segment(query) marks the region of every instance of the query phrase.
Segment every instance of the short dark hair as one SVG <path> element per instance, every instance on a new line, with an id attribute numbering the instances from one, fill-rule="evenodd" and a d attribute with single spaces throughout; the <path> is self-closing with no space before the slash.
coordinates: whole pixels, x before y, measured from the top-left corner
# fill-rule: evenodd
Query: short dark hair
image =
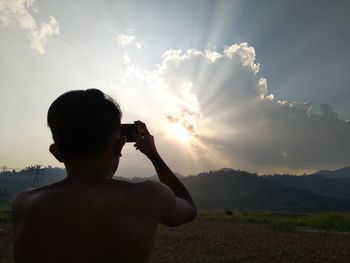
<path id="1" fill-rule="evenodd" d="M 51 105 L 48 111 L 47 121 L 52 133 L 53 139 L 62 157 L 66 161 L 80 160 L 90 158 L 97 158 L 101 156 L 108 145 L 116 134 L 120 132 L 121 126 L 121 111 L 118 103 L 98 89 L 88 89 L 86 90 L 75 90 L 67 92 L 58 97 Z"/>

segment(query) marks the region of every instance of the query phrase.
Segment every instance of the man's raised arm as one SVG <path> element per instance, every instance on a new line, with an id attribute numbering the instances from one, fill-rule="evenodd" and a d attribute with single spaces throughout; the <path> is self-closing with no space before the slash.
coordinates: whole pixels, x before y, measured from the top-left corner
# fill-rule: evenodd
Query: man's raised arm
<path id="1" fill-rule="evenodd" d="M 155 145 L 153 136 L 149 132 L 145 124 L 139 121 L 135 122 L 138 128 L 138 136 L 136 144 L 134 146 L 147 156 L 155 167 L 156 171 L 161 182 L 167 185 L 171 189 L 173 193 L 171 193 L 163 190 L 164 198 L 170 198 L 164 195 L 175 195 L 175 203 L 173 207 L 167 214 L 163 220 L 162 223 L 166 225 L 173 226 L 179 225 L 193 220 L 196 216 L 197 210 L 193 201 L 189 193 L 186 188 L 182 183 L 171 170 L 163 160 L 157 151 Z"/>

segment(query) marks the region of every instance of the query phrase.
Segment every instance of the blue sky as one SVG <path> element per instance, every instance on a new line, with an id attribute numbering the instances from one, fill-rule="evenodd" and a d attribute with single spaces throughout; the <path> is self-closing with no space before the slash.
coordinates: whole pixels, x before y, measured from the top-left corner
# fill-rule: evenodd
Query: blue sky
<path id="1" fill-rule="evenodd" d="M 117 98 L 123 109 L 126 122 L 141 118 L 147 122 L 158 137 L 159 147 L 174 169 L 185 174 L 223 167 L 241 168 L 260 173 L 275 172 L 304 173 L 326 168 L 333 169 L 350 164 L 349 152 L 350 144 L 348 137 L 350 113 L 348 102 L 350 97 L 348 61 L 350 57 L 348 47 L 350 21 L 347 15 L 350 5 L 347 1 L 256 1 L 66 1 L 0 0 L 0 74 L 1 84 L 0 115 L 2 122 L 0 165 L 23 167 L 34 163 L 60 165 L 46 152 L 51 139 L 46 123 L 46 112 L 51 102 L 63 92 L 73 89 L 99 88 Z M 122 175 L 152 174 L 152 167 L 129 147 L 126 147 L 121 168 Z M 138 168 L 128 164 L 128 159 L 138 164 Z"/>

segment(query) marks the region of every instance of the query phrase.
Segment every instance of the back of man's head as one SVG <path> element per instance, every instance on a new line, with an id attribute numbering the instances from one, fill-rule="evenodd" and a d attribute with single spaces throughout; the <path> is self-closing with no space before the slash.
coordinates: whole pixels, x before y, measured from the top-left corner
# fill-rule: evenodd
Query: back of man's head
<path id="1" fill-rule="evenodd" d="M 48 111 L 47 121 L 52 133 L 54 141 L 62 157 L 66 161 L 72 161 L 93 158 L 99 158 L 104 152 L 106 148 L 111 142 L 114 136 L 120 132 L 121 122 L 121 113 L 119 105 L 113 99 L 97 89 L 90 89 L 86 90 L 75 90 L 65 93 L 57 98 L 51 105 Z"/>

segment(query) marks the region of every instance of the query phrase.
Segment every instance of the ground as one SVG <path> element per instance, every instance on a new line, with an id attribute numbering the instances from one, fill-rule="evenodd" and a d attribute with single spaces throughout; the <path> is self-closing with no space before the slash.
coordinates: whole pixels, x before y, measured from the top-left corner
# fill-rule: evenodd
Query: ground
<path id="1" fill-rule="evenodd" d="M 172 228 L 160 227 L 158 233 L 153 254 L 152 262 L 261 262 L 350 262 L 350 235 L 343 234 L 321 233 L 314 233 L 291 231 L 286 229 L 272 228 L 269 226 L 246 223 L 241 223 L 226 221 L 204 221 L 198 220 L 178 228 Z"/>
<path id="2" fill-rule="evenodd" d="M 197 219 L 191 223 L 175 228 L 171 228 L 159 225 L 151 262 L 155 263 L 162 262 L 244 262 L 343 262 L 350 262 L 350 235 L 347 231 L 350 224 L 347 220 L 349 215 L 333 214 L 321 217 L 326 218 L 328 223 L 323 224 L 323 229 L 312 227 L 306 222 L 315 222 L 315 216 L 302 216 L 247 214 L 226 215 L 223 213 L 201 213 Z M 0 263 L 11 262 L 11 228 L 10 219 L 0 219 Z"/>

